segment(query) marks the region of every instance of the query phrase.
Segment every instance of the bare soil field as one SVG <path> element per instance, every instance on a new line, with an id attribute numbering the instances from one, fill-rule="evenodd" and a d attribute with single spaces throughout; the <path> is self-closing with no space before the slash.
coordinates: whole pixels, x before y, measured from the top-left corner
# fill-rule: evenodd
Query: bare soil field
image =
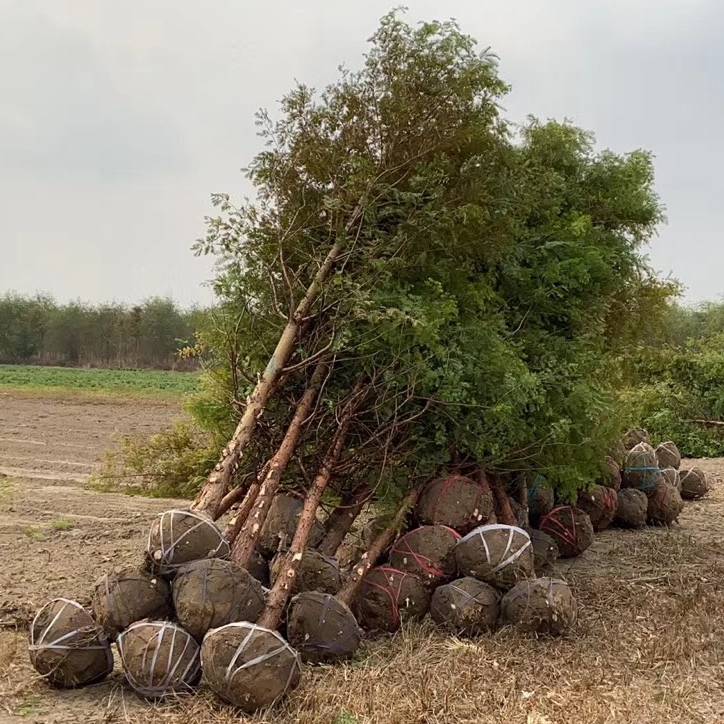
<path id="1" fill-rule="evenodd" d="M 427 621 L 407 628 L 394 637 L 367 642 L 354 662 L 341 666 L 307 669 L 301 686 L 285 704 L 251 721 L 341 724 L 429 722 L 509 722 L 531 724 L 586 723 L 724 722 L 724 459 L 695 461 L 713 475 L 714 489 L 703 501 L 687 503 L 678 525 L 670 529 L 603 532 L 581 558 L 560 563 L 558 573 L 572 584 L 579 601 L 579 620 L 569 635 L 559 640 L 537 639 L 504 629 L 488 637 L 466 641 L 441 635 Z M 0 722 L 103 722 L 223 724 L 245 719 L 206 693 L 151 705 L 140 700 L 124 684 L 119 667 L 105 683 L 75 691 L 52 690 L 39 679 L 28 663 L 26 629 L 36 607 L 59 594 L 87 603 L 92 582 L 110 567 L 139 560 L 148 523 L 157 513 L 179 502 L 95 492 L 84 485 L 99 459 L 120 433 L 153 432 L 168 424 L 180 411 L 178 403 L 143 400 L 45 398 L 0 392 Z"/>

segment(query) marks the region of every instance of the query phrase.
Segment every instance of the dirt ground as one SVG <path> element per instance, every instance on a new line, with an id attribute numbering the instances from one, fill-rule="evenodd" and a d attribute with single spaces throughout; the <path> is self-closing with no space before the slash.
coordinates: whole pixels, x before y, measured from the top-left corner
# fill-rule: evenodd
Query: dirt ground
<path id="1" fill-rule="evenodd" d="M 677 527 L 639 531 L 605 530 L 582 557 L 559 565 L 558 573 L 572 584 L 579 601 L 579 619 L 572 632 L 560 640 L 535 639 L 504 629 L 488 637 L 469 641 L 443 636 L 428 621 L 409 627 L 395 637 L 368 642 L 353 663 L 307 670 L 302 684 L 287 703 L 253 721 L 346 724 L 428 722 L 521 722 L 527 724 L 651 722 L 724 723 L 724 459 L 695 461 L 712 475 L 713 491 L 702 501 L 687 504 Z M 27 662 L 26 629 L 34 611 L 50 597 L 61 595 L 87 603 L 91 583 L 110 567 L 139 560 L 146 528 L 155 514 L 179 502 L 95 492 L 84 486 L 102 454 L 120 433 L 154 431 L 169 423 L 180 411 L 175 403 L 92 399 L 47 399 L 0 393 L 0 722 L 147 722 L 218 724 L 245 720 L 207 693 L 150 706 L 125 686 L 118 666 L 107 682 L 76 691 L 54 691 L 39 680 Z"/>

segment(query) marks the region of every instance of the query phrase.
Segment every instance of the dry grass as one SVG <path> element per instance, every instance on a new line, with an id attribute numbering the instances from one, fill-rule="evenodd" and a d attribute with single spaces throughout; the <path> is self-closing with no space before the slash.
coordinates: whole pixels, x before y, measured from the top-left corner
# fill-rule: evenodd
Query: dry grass
<path id="1" fill-rule="evenodd" d="M 724 492 L 720 483 L 711 498 L 686 506 L 681 527 L 634 532 L 606 531 L 583 558 L 562 565 L 559 572 L 571 582 L 579 600 L 579 620 L 569 635 L 561 639 L 535 639 L 506 628 L 491 636 L 469 641 L 442 636 L 428 621 L 409 627 L 393 638 L 368 642 L 355 662 L 342 666 L 307 669 L 301 687 L 280 707 L 247 720 L 206 693 L 154 706 L 143 704 L 124 686 L 118 672 L 105 684 L 74 692 L 51 692 L 36 678 L 26 661 L 24 636 L 16 632 L 0 632 L 0 717 L 14 713 L 17 721 L 90 722 L 237 724 L 241 721 L 341 724 L 487 722 L 546 724 L 697 722 L 708 724 L 724 720 Z"/>

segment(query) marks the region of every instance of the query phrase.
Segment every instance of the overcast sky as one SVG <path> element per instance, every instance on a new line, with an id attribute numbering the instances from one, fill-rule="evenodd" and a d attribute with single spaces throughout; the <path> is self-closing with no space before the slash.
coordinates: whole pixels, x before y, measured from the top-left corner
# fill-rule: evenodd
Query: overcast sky
<path id="1" fill-rule="evenodd" d="M 380 16 L 394 5 L 377 0 L 168 0 L 0 0 L 0 291 L 48 292 L 60 299 L 136 301 L 151 295 L 169 295 L 183 303 L 208 302 L 209 261 L 193 257 L 189 247 L 201 233 L 211 191 L 227 191 L 239 197 L 249 191 L 240 171 L 259 148 L 252 115 L 260 105 L 272 109 L 297 78 L 318 88 L 334 80 L 338 64 L 356 67 Z M 410 20 L 456 17 L 464 30 L 500 55 L 500 72 L 513 88 L 505 103 L 507 117 L 521 121 L 529 112 L 543 118 L 567 118 L 595 132 L 600 146 L 622 152 L 643 146 L 656 154 L 657 189 L 667 208 L 668 221 L 650 249 L 652 264 L 665 275 L 672 274 L 685 283 L 687 302 L 721 298 L 724 293 L 724 71 L 724 4 L 719 0 L 465 0 L 408 0 Z"/>

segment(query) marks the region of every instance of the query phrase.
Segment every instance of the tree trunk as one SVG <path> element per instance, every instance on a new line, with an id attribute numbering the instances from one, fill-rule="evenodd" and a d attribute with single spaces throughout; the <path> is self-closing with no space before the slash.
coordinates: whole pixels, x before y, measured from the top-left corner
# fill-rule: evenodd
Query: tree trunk
<path id="1" fill-rule="evenodd" d="M 333 267 L 345 246 L 340 238 L 332 247 L 305 294 L 287 323 L 272 355 L 254 390 L 249 397 L 243 414 L 231 439 L 222 452 L 221 458 L 209 475 L 205 484 L 191 507 L 195 510 L 204 511 L 215 517 L 221 501 L 226 494 L 239 464 L 242 453 L 250 441 L 258 420 L 263 413 L 273 388 L 295 348 L 297 333 L 304 319 L 308 315 Z"/>
<path id="2" fill-rule="evenodd" d="M 346 411 L 325 457 L 306 497 L 303 509 L 290 548 L 284 555 L 274 584 L 269 594 L 266 607 L 258 622 L 259 625 L 274 630 L 278 627 L 282 617 L 284 608 L 291 594 L 295 578 L 311 531 L 316 518 L 316 512 L 324 492 L 342 453 L 353 411 L 351 405 Z"/>
<path id="3" fill-rule="evenodd" d="M 491 476 L 490 481 L 490 486 L 494 497 L 496 516 L 499 523 L 513 526 L 517 525 L 517 521 L 513 512 L 506 492 L 500 479 L 496 476 Z"/>
<path id="4" fill-rule="evenodd" d="M 420 488 L 414 488 L 406 496 L 392 521 L 388 527 L 378 535 L 369 548 L 362 556 L 360 560 L 353 568 L 347 581 L 336 597 L 341 601 L 350 606 L 365 575 L 376 563 L 379 558 L 392 542 L 403 524 L 409 509 L 415 505 L 420 493 Z"/>
<path id="5" fill-rule="evenodd" d="M 363 484 L 354 489 L 350 495 L 343 497 L 342 504 L 331 513 L 326 523 L 325 537 L 317 548 L 321 553 L 331 556 L 335 555 L 354 522 L 364 507 L 370 496 L 370 489 L 367 484 Z"/>
<path id="6" fill-rule="evenodd" d="M 304 425 L 312 410 L 315 401 L 329 369 L 327 362 L 319 362 L 290 423 L 280 446 L 267 466 L 263 481 L 252 484 L 237 516 L 233 528 L 230 532 L 232 544 L 231 559 L 242 567 L 247 567 L 258 540 L 273 498 L 279 486 L 281 479 L 296 448 Z"/>

